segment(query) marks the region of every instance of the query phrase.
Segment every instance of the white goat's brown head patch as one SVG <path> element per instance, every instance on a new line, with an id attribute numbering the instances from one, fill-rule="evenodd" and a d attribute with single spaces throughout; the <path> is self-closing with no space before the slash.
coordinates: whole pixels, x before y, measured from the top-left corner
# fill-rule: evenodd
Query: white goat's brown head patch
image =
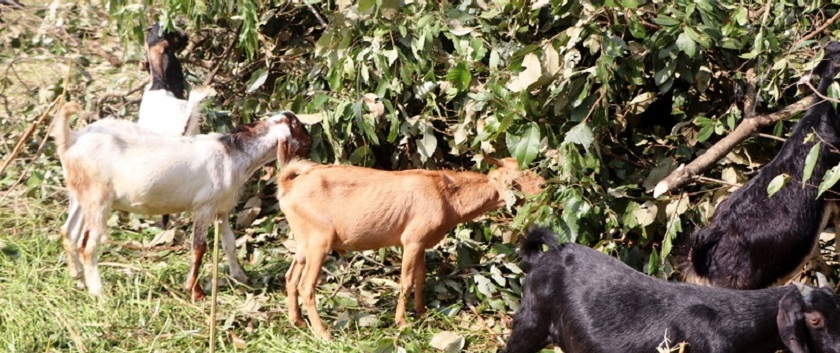
<path id="1" fill-rule="evenodd" d="M 267 122 L 271 124 L 288 126 L 289 136 L 284 138 L 283 136 L 278 138 L 277 157 L 278 162 L 281 167 L 287 164 L 297 157 L 306 159 L 309 155 L 311 146 L 311 137 L 298 118 L 295 114 L 289 111 L 284 111 L 271 117 Z"/>

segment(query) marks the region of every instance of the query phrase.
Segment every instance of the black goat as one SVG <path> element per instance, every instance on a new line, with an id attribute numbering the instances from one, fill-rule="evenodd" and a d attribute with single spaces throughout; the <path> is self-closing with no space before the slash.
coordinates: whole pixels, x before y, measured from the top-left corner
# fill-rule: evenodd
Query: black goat
<path id="1" fill-rule="evenodd" d="M 155 23 L 147 29 L 146 42 L 146 46 L 148 69 L 152 76 L 152 83 L 148 90 L 165 90 L 170 92 L 177 98 L 182 100 L 186 99 L 185 92 L 185 80 L 182 66 L 175 54 L 185 48 L 189 38 L 187 34 L 180 29 L 176 29 L 172 31 L 162 29 L 159 23 Z"/>
<path id="2" fill-rule="evenodd" d="M 690 241 L 689 260 L 686 276 L 686 282 L 738 289 L 751 289 L 764 288 L 789 279 L 818 249 L 818 237 L 832 213 L 832 203 L 817 195 L 817 187 L 824 173 L 840 162 L 840 155 L 835 150 L 840 144 L 840 116 L 830 102 L 816 95 L 813 105 L 795 126 L 792 134 L 783 145 L 778 155 L 761 169 L 757 175 L 727 198 L 717 207 L 709 225 L 695 232 Z M 840 43 L 832 42 L 826 46 L 824 58 L 813 71 L 821 80 L 816 91 L 824 96 L 838 71 L 840 63 Z M 807 186 L 801 186 L 806 156 L 817 142 L 821 143 L 819 155 Z M 767 187 L 771 180 L 783 173 L 790 175 L 792 181 L 772 196 L 768 196 Z M 810 134 L 816 135 L 808 140 Z"/>
<path id="3" fill-rule="evenodd" d="M 550 344 L 558 345 L 564 352 L 577 353 L 619 352 L 626 353 L 653 353 L 666 336 L 674 343 L 687 342 L 689 353 L 772 353 L 786 348 L 795 353 L 840 353 L 840 300 L 829 287 L 816 288 L 800 284 L 761 290 L 741 291 L 661 281 L 636 271 L 617 260 L 589 248 L 574 244 L 558 244 L 555 235 L 545 230 L 532 230 L 524 237 L 521 249 L 522 267 L 527 273 L 521 306 L 515 316 L 512 333 L 502 353 L 523 353 L 536 352 Z M 540 251 L 545 244 L 549 250 Z"/>

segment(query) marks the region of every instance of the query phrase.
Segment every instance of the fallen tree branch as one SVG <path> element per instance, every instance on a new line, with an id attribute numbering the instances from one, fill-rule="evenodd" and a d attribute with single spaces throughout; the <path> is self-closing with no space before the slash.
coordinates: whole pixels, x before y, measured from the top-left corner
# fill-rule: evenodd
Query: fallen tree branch
<path id="1" fill-rule="evenodd" d="M 655 186 L 652 194 L 656 197 L 682 186 L 709 168 L 714 163 L 726 155 L 738 144 L 755 133 L 762 127 L 774 124 L 779 121 L 787 119 L 799 112 L 806 110 L 811 105 L 812 97 L 808 96 L 790 105 L 777 112 L 761 115 L 757 115 L 752 118 L 743 120 L 732 132 L 709 148 L 706 152 L 687 165 L 682 165 L 672 172 Z"/>

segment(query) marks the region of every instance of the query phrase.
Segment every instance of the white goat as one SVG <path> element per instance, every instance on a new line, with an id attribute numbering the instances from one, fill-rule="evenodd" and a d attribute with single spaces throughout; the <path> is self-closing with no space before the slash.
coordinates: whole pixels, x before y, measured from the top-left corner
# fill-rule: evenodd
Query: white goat
<path id="1" fill-rule="evenodd" d="M 531 172 L 520 170 L 514 158 L 506 158 L 500 161 L 484 158 L 498 167 L 487 175 L 471 172 L 415 170 L 399 171 L 385 171 L 352 166 L 322 165 L 307 161 L 293 161 L 281 171 L 278 177 L 278 197 L 280 206 L 297 241 L 295 257 L 285 277 L 289 317 L 294 324 L 305 327 L 298 304 L 298 290 L 314 332 L 325 339 L 332 339 L 318 314 L 315 302 L 315 286 L 320 273 L 322 263 L 330 250 L 357 251 L 393 246 L 403 246 L 401 285 L 395 319 L 399 325 L 406 326 L 405 314 L 406 300 L 413 287 L 415 299 L 415 310 L 419 316 L 425 312 L 423 293 L 426 273 L 424 250 L 435 245 L 442 240 L 446 233 L 458 224 L 505 205 L 506 194 L 513 188 L 530 195 L 540 193 L 544 180 Z"/>
<path id="2" fill-rule="evenodd" d="M 240 126 L 229 134 L 214 134 L 174 137 L 157 134 L 126 120 L 106 119 L 93 123 L 80 131 L 70 132 L 67 121 L 68 116 L 81 108 L 73 103 L 64 106 L 57 114 L 53 132 L 70 197 L 69 218 L 61 229 L 71 274 L 94 295 L 102 296 L 101 281 L 97 266 L 98 260 L 97 248 L 107 237 L 106 221 L 111 208 L 143 214 L 166 214 L 187 211 L 193 211 L 195 221 L 192 238 L 192 263 L 185 285 L 197 300 L 205 296 L 197 280 L 202 258 L 206 248 L 206 232 L 214 218 L 222 221 L 222 243 L 229 262 L 232 277 L 241 282 L 247 282 L 247 276 L 237 262 L 234 239 L 228 220 L 229 213 L 236 203 L 239 189 L 257 168 L 276 159 L 284 166 L 296 155 L 307 155 L 311 140 L 294 113 L 283 112 L 263 121 Z"/>
<path id="3" fill-rule="evenodd" d="M 148 29 L 145 46 L 147 54 L 148 69 L 151 75 L 151 81 L 145 91 L 141 100 L 139 111 L 138 125 L 160 134 L 171 136 L 194 135 L 199 132 L 200 109 L 199 105 L 202 100 L 216 93 L 212 88 L 205 86 L 199 87 L 190 92 L 188 100 L 184 100 L 184 76 L 182 67 L 175 53 L 183 48 L 189 39 L 182 30 L 165 31 L 156 23 Z"/>

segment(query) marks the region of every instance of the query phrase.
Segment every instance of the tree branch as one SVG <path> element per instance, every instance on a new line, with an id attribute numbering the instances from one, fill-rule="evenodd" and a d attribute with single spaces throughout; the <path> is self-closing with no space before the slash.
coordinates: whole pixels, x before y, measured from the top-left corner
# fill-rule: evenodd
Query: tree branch
<path id="1" fill-rule="evenodd" d="M 672 172 L 655 186 L 653 193 L 655 198 L 667 192 L 682 186 L 709 168 L 714 163 L 726 155 L 738 144 L 758 131 L 760 127 L 771 125 L 781 120 L 787 119 L 799 112 L 805 110 L 811 105 L 812 97 L 808 96 L 790 105 L 777 112 L 755 116 L 749 119 L 745 119 L 738 125 L 734 131 L 716 143 L 703 154 L 687 165 L 682 165 Z"/>
<path id="2" fill-rule="evenodd" d="M 799 44 L 812 38 L 825 30 L 840 18 L 840 12 L 839 12 L 829 19 L 819 27 L 815 30 L 803 37 L 798 40 L 791 48 L 797 48 Z"/>
<path id="3" fill-rule="evenodd" d="M 224 64 L 231 53 L 234 46 L 236 45 L 240 31 L 242 26 L 238 26 L 235 31 L 231 42 L 222 54 L 221 59 L 216 62 L 216 67 L 212 71 L 205 79 L 202 83 L 205 86 L 210 85 L 222 66 Z"/>

